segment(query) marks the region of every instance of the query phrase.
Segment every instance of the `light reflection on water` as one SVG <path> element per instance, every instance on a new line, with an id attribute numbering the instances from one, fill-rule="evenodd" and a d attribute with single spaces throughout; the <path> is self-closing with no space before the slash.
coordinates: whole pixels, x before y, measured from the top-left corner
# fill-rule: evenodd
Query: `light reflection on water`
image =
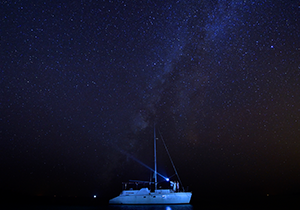
<path id="1" fill-rule="evenodd" d="M 110 205 L 110 208 L 108 209 L 117 210 L 153 210 L 193 210 L 193 206 L 188 204 L 189 205 Z"/>

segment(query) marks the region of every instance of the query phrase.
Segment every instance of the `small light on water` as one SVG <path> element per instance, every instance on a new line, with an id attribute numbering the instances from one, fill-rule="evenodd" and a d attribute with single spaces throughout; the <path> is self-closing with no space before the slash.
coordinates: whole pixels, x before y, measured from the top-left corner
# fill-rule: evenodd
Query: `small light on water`
<path id="1" fill-rule="evenodd" d="M 167 205 L 166 210 L 172 210 L 172 209 L 169 205 L 168 207 Z"/>
<path id="2" fill-rule="evenodd" d="M 92 196 L 95 198 L 96 198 L 96 195 Z"/>
<path id="3" fill-rule="evenodd" d="M 169 181 L 169 178 L 165 178 L 166 181 Z"/>

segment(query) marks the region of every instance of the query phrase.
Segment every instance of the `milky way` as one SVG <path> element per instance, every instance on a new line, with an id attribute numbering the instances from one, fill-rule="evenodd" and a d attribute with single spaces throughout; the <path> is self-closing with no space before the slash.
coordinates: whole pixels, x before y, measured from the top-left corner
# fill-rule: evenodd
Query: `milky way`
<path id="1" fill-rule="evenodd" d="M 135 162 L 135 158 L 147 165 L 152 166 L 152 132 L 154 122 L 159 127 L 168 145 L 184 184 L 196 189 L 200 187 L 207 192 L 212 192 L 225 186 L 231 186 L 232 192 L 238 193 L 244 188 L 254 193 L 278 193 L 293 192 L 299 187 L 300 131 L 300 27 L 299 23 L 300 7 L 298 1 L 127 1 L 62 1 L 1 1 L 1 8 L 1 166 L 6 181 L 5 190 L 34 194 L 91 195 L 96 192 L 100 194 L 109 188 L 112 194 L 119 190 L 119 183 L 128 179 L 148 179 L 150 171 Z M 172 176 L 171 167 L 161 156 L 159 168 L 164 176 Z"/>

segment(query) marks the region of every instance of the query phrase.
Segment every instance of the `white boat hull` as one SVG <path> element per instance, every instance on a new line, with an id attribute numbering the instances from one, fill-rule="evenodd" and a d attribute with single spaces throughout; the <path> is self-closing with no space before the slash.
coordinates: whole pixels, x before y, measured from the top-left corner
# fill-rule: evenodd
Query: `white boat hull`
<path id="1" fill-rule="evenodd" d="M 170 193 L 158 193 L 140 194 L 126 195 L 122 194 L 114 198 L 109 201 L 109 204 L 186 204 L 190 203 L 191 198 L 192 194 L 191 192 L 172 192 Z"/>

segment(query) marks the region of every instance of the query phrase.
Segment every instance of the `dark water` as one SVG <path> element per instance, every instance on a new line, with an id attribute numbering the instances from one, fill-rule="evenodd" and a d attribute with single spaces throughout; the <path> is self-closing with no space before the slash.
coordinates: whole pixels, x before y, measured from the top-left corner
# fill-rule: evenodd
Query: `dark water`
<path id="1" fill-rule="evenodd" d="M 22 210 L 26 209 L 35 210 L 195 210 L 199 209 L 204 210 L 219 210 L 223 209 L 238 210 L 244 209 L 242 210 L 276 209 L 292 209 L 299 210 L 300 208 L 299 204 L 283 203 L 280 205 L 275 204 L 277 203 L 271 204 L 267 204 L 263 203 L 261 204 L 257 203 L 253 204 L 231 204 L 213 203 L 209 205 L 149 205 L 105 205 L 91 206 L 59 205 L 27 205 L 23 206 L 19 204 L 15 204 L 8 206 L 0 206 L 0 210 L 15 210 L 19 209 Z"/>
<path id="2" fill-rule="evenodd" d="M 193 206 L 191 205 L 149 205 L 140 205 L 142 206 L 136 205 L 132 205 L 128 206 L 122 205 L 120 206 L 110 206 L 110 208 L 108 209 L 115 210 L 192 210 L 193 208 Z"/>
<path id="3" fill-rule="evenodd" d="M 291 209 L 300 210 L 299 202 L 291 204 L 292 203 L 282 203 L 279 205 L 276 203 L 270 203 L 268 204 L 264 203 L 258 204 L 260 203 L 250 204 L 252 203 L 242 204 L 224 204 L 220 203 L 208 205 L 149 205 L 105 205 L 91 206 L 59 205 L 27 205 L 23 206 L 19 204 L 14 204 L 7 206 L 0 206 L 0 210 L 16 210 L 18 209 L 22 210 L 26 209 L 35 210 L 195 210 L 199 209 L 204 210 L 219 210 L 223 209 L 238 210 L 244 209 L 243 210 L 278 209 Z"/>
<path id="4" fill-rule="evenodd" d="M 13 204 L 9 206 L 5 206 L 4 208 L 0 208 L 4 210 L 9 209 L 13 210 L 18 209 L 42 210 L 192 210 L 194 209 L 192 205 L 108 205 L 88 206 L 80 206 L 64 205 L 60 206 L 54 205 L 47 206 L 49 205 L 29 205 L 23 206 L 19 204 Z"/>
<path id="5" fill-rule="evenodd" d="M 14 210 L 19 209 L 23 210 L 27 209 L 34 210 L 195 210 L 199 209 L 204 210 L 212 210 L 229 209 L 233 210 L 242 209 L 248 210 L 269 209 L 293 209 L 300 210 L 300 195 L 295 196 L 275 196 L 254 198 L 250 197 L 242 198 L 235 197 L 209 198 L 209 199 L 201 197 L 193 200 L 192 204 L 188 205 L 108 205 L 108 202 L 103 202 L 102 200 L 92 199 L 47 199 L 25 199 L 19 200 L 11 198 L 7 199 L 0 203 L 0 210 Z"/>

